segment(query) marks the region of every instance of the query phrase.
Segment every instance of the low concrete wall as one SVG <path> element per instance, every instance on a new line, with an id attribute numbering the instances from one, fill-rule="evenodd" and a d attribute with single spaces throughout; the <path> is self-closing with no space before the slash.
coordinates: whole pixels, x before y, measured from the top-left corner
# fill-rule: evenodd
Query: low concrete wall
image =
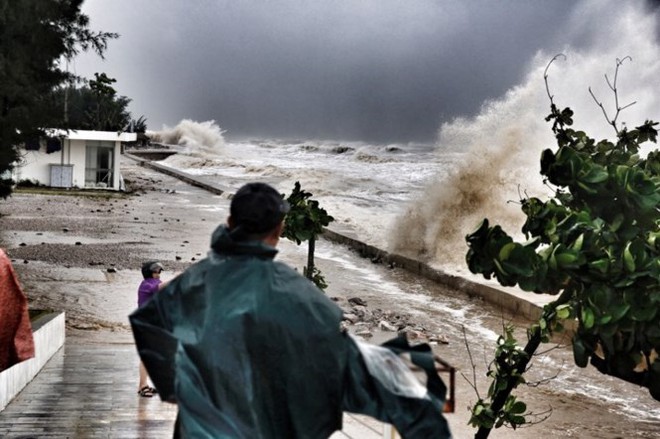
<path id="1" fill-rule="evenodd" d="M 394 267 L 402 268 L 410 272 L 463 292 L 472 297 L 478 297 L 501 308 L 520 316 L 523 316 L 531 320 L 537 320 L 541 315 L 542 310 L 540 306 L 504 291 L 457 276 L 442 271 L 431 267 L 426 263 L 401 255 L 388 252 L 327 228 L 323 232 L 323 238 L 348 246 L 363 257 L 368 258 L 377 263 L 382 263 Z"/>
<path id="2" fill-rule="evenodd" d="M 162 173 L 172 176 L 192 185 L 206 190 L 217 195 L 228 194 L 232 194 L 233 190 L 224 186 L 204 181 L 200 177 L 165 166 L 148 160 L 129 153 L 125 153 L 124 156 L 137 162 L 141 166 L 147 167 Z"/>
<path id="3" fill-rule="evenodd" d="M 128 149 L 124 150 L 125 155 L 126 153 L 145 159 L 150 160 L 162 160 L 178 152 L 166 149 Z"/>
<path id="4" fill-rule="evenodd" d="M 31 359 L 21 362 L 1 372 L 0 373 L 0 411 L 2 411 L 9 403 L 37 374 L 51 357 L 63 346 L 65 339 L 65 315 L 62 311 L 61 313 L 51 313 L 40 317 L 32 323 L 33 336 L 35 345 L 35 357 Z"/>
<path id="5" fill-rule="evenodd" d="M 498 289 L 435 269 L 423 262 L 397 254 L 393 254 L 326 227 L 322 236 L 326 239 L 349 247 L 365 258 L 369 258 L 376 262 L 402 268 L 413 273 L 464 292 L 471 297 L 478 297 L 501 308 L 531 320 L 536 320 L 540 317 L 542 309 L 541 305 L 525 299 L 507 291 Z M 190 184 L 207 190 L 212 193 L 229 195 L 233 194 L 233 189 L 201 180 L 196 176 L 143 159 L 130 154 L 124 154 L 129 158 L 135 160 L 141 165 L 177 178 Z"/>

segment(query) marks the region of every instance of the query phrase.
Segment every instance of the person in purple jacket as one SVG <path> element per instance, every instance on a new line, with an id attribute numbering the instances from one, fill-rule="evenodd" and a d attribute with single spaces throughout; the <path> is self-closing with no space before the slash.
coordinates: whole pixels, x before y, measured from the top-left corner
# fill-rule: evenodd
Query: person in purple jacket
<path id="1" fill-rule="evenodd" d="M 151 260 L 144 263 L 141 268 L 143 279 L 138 289 L 138 307 L 141 307 L 161 288 L 162 284 L 160 277 L 163 267 L 160 262 Z M 139 371 L 139 377 L 138 394 L 143 397 L 152 397 L 156 393 L 156 389 L 148 384 L 148 374 L 142 362 L 140 362 Z"/>

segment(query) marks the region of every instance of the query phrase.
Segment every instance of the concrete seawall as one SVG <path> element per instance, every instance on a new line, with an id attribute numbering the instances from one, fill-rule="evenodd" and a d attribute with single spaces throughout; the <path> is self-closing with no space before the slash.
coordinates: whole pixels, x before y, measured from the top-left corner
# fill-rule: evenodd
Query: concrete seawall
<path id="1" fill-rule="evenodd" d="M 478 297 L 498 307 L 520 316 L 533 320 L 539 319 L 543 304 L 551 301 L 551 297 L 537 295 L 509 290 L 502 290 L 436 269 L 421 261 L 401 255 L 391 253 L 329 228 L 325 228 L 322 237 L 330 241 L 345 245 L 363 257 L 371 259 L 375 262 L 401 268 L 420 276 L 451 287 L 465 293 L 471 297 Z M 125 157 L 137 161 L 140 165 L 174 177 L 217 195 L 232 195 L 234 190 L 224 186 L 205 181 L 197 176 L 156 163 L 129 153 L 124 153 Z"/>

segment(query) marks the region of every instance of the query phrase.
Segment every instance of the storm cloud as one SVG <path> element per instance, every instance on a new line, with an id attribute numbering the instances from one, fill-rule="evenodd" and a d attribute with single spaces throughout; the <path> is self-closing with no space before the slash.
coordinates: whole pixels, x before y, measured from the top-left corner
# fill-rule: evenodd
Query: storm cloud
<path id="1" fill-rule="evenodd" d="M 388 142 L 433 141 L 441 123 L 458 116 L 474 116 L 485 101 L 496 98 L 521 80 L 531 58 L 540 50 L 557 53 L 568 43 L 577 44 L 589 34 L 575 33 L 576 42 L 565 41 L 566 33 L 582 20 L 574 15 L 581 3 L 570 0 L 548 1 L 333 0 L 321 1 L 287 0 L 207 0 L 183 1 L 88 0 L 83 6 L 95 30 L 118 32 L 122 36 L 110 43 L 105 62 L 92 55 L 79 56 L 71 65 L 72 71 L 91 78 L 94 72 L 104 72 L 117 79 L 117 92 L 130 97 L 133 116 L 146 116 L 150 130 L 175 125 L 182 119 L 213 120 L 226 131 L 226 137 L 287 137 Z M 592 26 L 593 17 L 583 17 L 584 26 Z"/>

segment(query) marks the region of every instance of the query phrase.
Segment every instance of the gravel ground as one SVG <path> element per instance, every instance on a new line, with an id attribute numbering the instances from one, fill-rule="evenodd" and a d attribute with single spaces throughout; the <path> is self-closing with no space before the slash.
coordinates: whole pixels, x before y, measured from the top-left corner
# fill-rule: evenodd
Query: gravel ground
<path id="1" fill-rule="evenodd" d="M 67 267 L 79 267 L 98 266 L 128 269 L 138 267 L 144 259 L 145 248 L 152 246 L 157 238 L 156 220 L 178 222 L 180 218 L 167 217 L 160 213 L 154 219 L 155 209 L 147 213 L 141 204 L 148 204 L 151 198 L 164 192 L 158 189 L 163 180 L 137 175 L 143 169 L 129 165 L 126 170 L 132 178 L 129 181 L 131 191 L 127 193 L 101 192 L 80 196 L 79 192 L 69 193 L 63 190 L 18 190 L 8 199 L 0 204 L 0 245 L 7 247 L 9 256 L 16 262 L 42 261 Z M 126 237 L 126 231 L 136 226 L 152 226 L 155 232 Z M 169 263 L 170 269 L 184 269 L 188 264 L 176 261 Z"/>
<path id="2" fill-rule="evenodd" d="M 132 295 L 141 279 L 138 270 L 145 259 L 161 259 L 167 271 L 164 279 L 183 270 L 206 254 L 210 232 L 226 218 L 227 198 L 215 197 L 204 191 L 186 185 L 172 178 L 138 166 L 130 160 L 124 160 L 122 172 L 128 189 L 127 193 L 70 191 L 42 188 L 16 191 L 12 197 L 0 204 L 0 246 L 5 248 L 19 274 L 33 307 L 63 309 L 67 314 L 67 324 L 70 329 L 98 329 L 103 328 L 128 329 L 125 317 L 131 310 L 134 300 Z M 384 324 L 391 328 L 405 328 L 415 337 L 425 336 L 426 329 L 404 312 L 383 310 L 384 303 L 371 296 L 369 308 L 363 301 L 352 303 L 340 294 L 333 297 L 351 315 L 345 326 L 368 338 Z M 210 207 L 207 200 L 216 198 L 218 204 Z M 426 334 L 441 340 L 442 335 Z"/>
<path id="3" fill-rule="evenodd" d="M 38 188 L 17 190 L 8 200 L 0 201 L 0 247 L 5 248 L 14 265 L 32 308 L 59 309 L 66 311 L 68 328 L 128 330 L 127 316 L 135 306 L 137 286 L 141 280 L 140 267 L 146 259 L 160 259 L 166 268 L 164 280 L 181 271 L 206 254 L 210 232 L 227 217 L 223 210 L 229 201 L 191 187 L 174 179 L 138 166 L 130 160 L 123 160 L 122 172 L 128 189 L 126 193 L 103 191 L 86 192 Z M 196 203 L 196 209 L 190 209 L 191 203 Z"/>

